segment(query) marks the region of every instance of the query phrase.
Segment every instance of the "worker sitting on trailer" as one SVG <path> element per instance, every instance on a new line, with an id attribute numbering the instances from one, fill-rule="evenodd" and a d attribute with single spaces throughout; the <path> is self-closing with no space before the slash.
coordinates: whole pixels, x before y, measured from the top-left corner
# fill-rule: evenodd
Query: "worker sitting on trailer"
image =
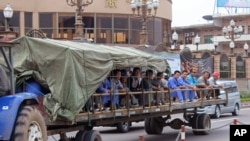
<path id="1" fill-rule="evenodd" d="M 110 82 L 108 78 L 105 78 L 99 86 L 96 91 L 97 94 L 104 94 L 103 96 L 99 96 L 95 97 L 95 101 L 97 104 L 97 108 L 101 108 L 101 110 L 103 106 L 105 108 L 111 106 L 109 105 L 110 97 L 108 94 L 110 93 L 111 86 Z"/>
<path id="2" fill-rule="evenodd" d="M 180 75 L 180 71 L 177 70 L 175 71 L 173 76 L 169 78 L 168 83 L 169 89 L 170 87 L 170 92 L 171 98 L 173 98 L 174 103 L 175 101 L 175 99 L 178 98 L 179 102 L 182 103 L 184 102 L 184 100 L 183 96 L 182 91 L 181 89 L 185 88 L 185 86 L 181 86 L 181 85 L 178 81 L 178 79 Z"/>
<path id="3" fill-rule="evenodd" d="M 183 70 L 181 75 L 178 79 L 178 82 L 183 86 L 185 86 L 186 91 L 183 91 L 183 95 L 185 100 L 188 102 L 192 102 L 194 100 L 195 96 L 195 94 L 196 86 L 189 83 L 189 81 L 187 79 L 188 72 L 185 70 Z"/>
<path id="4" fill-rule="evenodd" d="M 121 75 L 121 70 L 117 69 L 113 71 L 112 70 L 112 75 L 110 76 L 114 78 L 111 78 L 111 80 L 111 108 L 114 109 L 119 108 L 119 89 L 123 89 L 123 87 L 120 81 Z"/>

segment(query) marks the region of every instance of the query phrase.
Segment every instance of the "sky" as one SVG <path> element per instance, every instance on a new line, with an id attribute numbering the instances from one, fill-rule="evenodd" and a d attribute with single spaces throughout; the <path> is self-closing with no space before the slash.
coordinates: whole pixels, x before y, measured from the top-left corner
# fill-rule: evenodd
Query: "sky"
<path id="1" fill-rule="evenodd" d="M 184 26 L 196 24 L 208 23 L 207 21 L 202 18 L 202 16 L 207 15 L 212 15 L 214 11 L 214 5 L 216 0 L 172 0 L 173 3 L 172 4 L 172 27 L 179 26 Z"/>

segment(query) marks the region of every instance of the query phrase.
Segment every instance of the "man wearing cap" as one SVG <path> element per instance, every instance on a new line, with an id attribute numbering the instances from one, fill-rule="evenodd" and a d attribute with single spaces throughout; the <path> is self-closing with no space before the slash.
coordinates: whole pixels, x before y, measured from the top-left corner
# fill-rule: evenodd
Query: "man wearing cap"
<path id="1" fill-rule="evenodd" d="M 212 76 L 213 77 L 210 77 L 208 81 L 209 81 L 209 85 L 214 87 L 215 88 L 221 88 L 222 86 L 217 84 L 217 80 L 219 79 L 219 73 L 215 71 Z"/>
<path id="2" fill-rule="evenodd" d="M 209 82 L 209 85 L 213 87 L 214 88 L 222 88 L 222 86 L 217 84 L 217 80 L 219 79 L 219 72 L 215 72 L 217 71 L 213 72 L 212 78 L 211 76 L 208 80 Z M 219 93 L 219 89 L 217 89 L 215 90 L 216 98 L 218 98 Z"/>

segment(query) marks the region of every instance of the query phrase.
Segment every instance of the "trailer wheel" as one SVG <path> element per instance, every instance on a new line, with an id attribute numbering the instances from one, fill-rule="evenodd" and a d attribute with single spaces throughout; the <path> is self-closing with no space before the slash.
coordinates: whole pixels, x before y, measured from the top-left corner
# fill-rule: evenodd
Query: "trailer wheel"
<path id="1" fill-rule="evenodd" d="M 193 134 L 198 135 L 205 135 L 209 134 L 209 131 L 211 127 L 211 121 L 209 115 L 205 114 L 195 114 L 192 120 L 192 128 L 195 129 L 201 129 L 204 131 L 197 131 L 193 130 Z M 203 129 L 208 129 L 206 130 Z"/>
<path id="2" fill-rule="evenodd" d="M 101 136 L 99 132 L 95 130 L 88 130 L 90 131 L 86 131 L 84 138 L 84 141 L 102 141 L 102 140 Z"/>
<path id="3" fill-rule="evenodd" d="M 14 130 L 12 137 L 12 141 L 47 141 L 47 134 L 46 127 L 44 119 L 39 111 L 33 106 L 24 106 L 20 111 L 17 117 Z"/>
<path id="4" fill-rule="evenodd" d="M 128 122 L 121 122 L 117 124 L 117 130 L 122 133 L 124 133 L 128 132 L 130 127 L 130 123 Z"/>
<path id="5" fill-rule="evenodd" d="M 162 133 L 163 129 L 163 126 L 160 121 L 156 118 L 152 118 L 150 122 L 150 124 L 151 130 L 153 134 L 158 134 L 158 135 Z M 157 117 L 160 118 L 162 117 Z"/>
<path id="6" fill-rule="evenodd" d="M 144 124 L 145 130 L 147 134 L 153 134 L 152 130 L 151 129 L 151 125 L 150 127 L 151 123 L 151 118 L 146 118 Z"/>
<path id="7" fill-rule="evenodd" d="M 76 135 L 75 137 L 75 141 L 84 141 L 84 137 L 86 132 L 82 130 L 79 130 Z"/>

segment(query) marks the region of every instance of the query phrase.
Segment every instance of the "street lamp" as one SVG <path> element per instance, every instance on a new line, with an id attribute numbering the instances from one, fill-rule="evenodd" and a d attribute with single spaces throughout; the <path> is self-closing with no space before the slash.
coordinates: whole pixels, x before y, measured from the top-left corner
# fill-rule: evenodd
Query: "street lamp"
<path id="1" fill-rule="evenodd" d="M 176 31 L 174 31 L 174 33 L 172 35 L 172 39 L 174 42 L 174 48 L 176 48 L 177 41 L 178 39 L 178 35 Z"/>
<path id="2" fill-rule="evenodd" d="M 74 6 L 78 7 L 76 9 L 75 27 L 75 32 L 74 39 L 80 39 L 80 41 L 83 37 L 83 23 L 82 19 L 83 20 L 82 16 L 83 12 L 83 7 L 85 7 L 93 3 L 93 0 L 66 0 L 67 4 L 70 6 Z"/>
<path id="3" fill-rule="evenodd" d="M 235 22 L 233 19 L 229 22 L 231 23 L 227 26 L 224 26 L 222 29 L 222 31 L 224 35 L 224 36 L 226 39 L 230 39 L 231 40 L 230 45 L 233 45 L 233 46 L 230 46 L 231 52 L 231 54 L 233 54 L 234 42 L 236 38 L 237 39 L 240 38 L 243 31 L 243 29 L 241 25 L 237 26 L 236 27 Z"/>
<path id="4" fill-rule="evenodd" d="M 198 46 L 200 42 L 200 37 L 197 35 L 199 34 L 197 34 L 194 40 L 194 41 L 196 45 L 196 50 L 198 53 Z"/>
<path id="5" fill-rule="evenodd" d="M 9 26 L 9 20 L 12 18 L 13 14 L 13 9 L 9 6 L 11 5 L 7 4 L 3 11 L 4 16 L 6 20 L 5 21 L 5 29 L 6 31 L 10 31 Z"/>
<path id="6" fill-rule="evenodd" d="M 217 50 L 218 44 L 219 44 L 218 40 L 214 38 L 213 41 L 213 42 L 215 49 L 215 53 Z"/>
<path id="7" fill-rule="evenodd" d="M 143 47 L 148 44 L 147 27 L 147 25 L 148 17 L 155 16 L 156 14 L 157 9 L 159 6 L 159 0 L 131 0 L 131 5 L 130 5 L 133 12 L 133 16 L 134 15 L 138 17 L 141 17 L 142 25 L 142 29 L 140 33 L 140 46 L 144 46 Z M 151 14 L 152 9 L 154 9 L 154 15 Z"/>
<path id="8" fill-rule="evenodd" d="M 233 50 L 235 46 L 234 42 L 232 40 L 229 45 L 229 46 L 231 50 L 231 54 L 233 54 Z"/>
<path id="9" fill-rule="evenodd" d="M 246 42 L 243 47 L 245 51 L 246 55 L 247 58 L 248 56 L 248 52 L 249 46 Z"/>

